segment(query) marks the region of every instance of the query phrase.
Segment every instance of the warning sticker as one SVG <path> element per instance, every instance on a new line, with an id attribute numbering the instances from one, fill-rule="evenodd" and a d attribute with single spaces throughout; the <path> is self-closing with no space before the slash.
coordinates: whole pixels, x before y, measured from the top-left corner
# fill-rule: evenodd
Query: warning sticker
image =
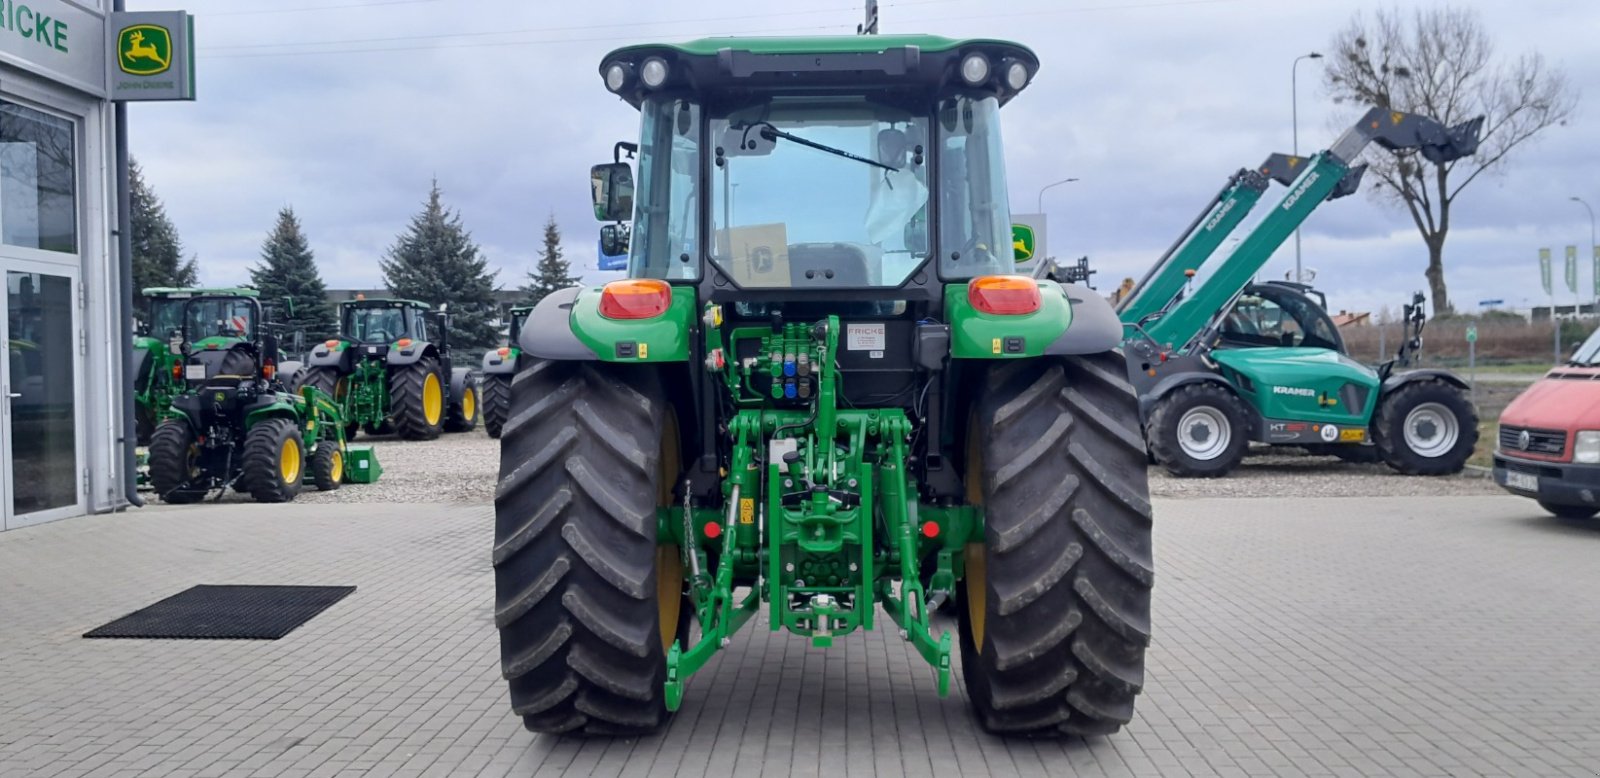
<path id="1" fill-rule="evenodd" d="M 752 524 L 754 520 L 754 498 L 744 498 L 740 500 L 740 524 Z"/>
<path id="2" fill-rule="evenodd" d="M 880 351 L 885 348 L 886 340 L 886 324 L 881 323 L 851 323 L 846 325 L 846 349 L 854 351 Z"/>

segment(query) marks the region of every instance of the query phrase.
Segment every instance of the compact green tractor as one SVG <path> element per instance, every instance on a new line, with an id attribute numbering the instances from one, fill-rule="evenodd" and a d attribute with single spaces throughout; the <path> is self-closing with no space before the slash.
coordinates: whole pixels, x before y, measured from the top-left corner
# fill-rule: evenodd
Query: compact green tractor
<path id="1" fill-rule="evenodd" d="M 245 288 L 145 288 L 142 293 L 148 300 L 148 320 L 134 341 L 135 379 L 135 405 L 138 445 L 147 447 L 158 422 L 170 416 L 170 401 L 187 388 L 182 376 L 184 313 L 187 301 L 198 296 L 211 298 L 208 303 L 188 309 L 197 318 L 190 330 L 199 336 L 198 346 L 223 348 L 246 339 L 251 335 L 242 329 L 243 318 L 250 309 L 248 301 L 258 298 L 256 290 Z"/>
<path id="2" fill-rule="evenodd" d="M 468 368 L 454 368 L 448 340 L 448 316 L 442 305 L 437 313 L 419 301 L 391 299 L 360 299 L 340 303 L 341 335 L 313 347 L 296 379 L 297 386 L 313 386 L 335 397 L 345 421 L 347 439 L 363 428 L 370 434 L 396 433 L 406 440 L 427 440 L 437 438 L 441 431 L 464 432 L 475 428 L 478 420 L 478 375 Z"/>
<path id="3" fill-rule="evenodd" d="M 521 351 L 518 341 L 522 327 L 533 308 L 529 306 L 521 306 L 510 309 L 510 321 L 507 345 L 485 353 L 481 370 L 482 380 L 482 415 L 486 433 L 493 438 L 500 438 L 510 403 L 511 384 L 519 366 Z"/>
<path id="4" fill-rule="evenodd" d="M 1370 143 L 1398 155 L 1418 155 L 1439 164 L 1475 154 L 1484 121 L 1480 118 L 1450 128 L 1424 116 L 1374 107 L 1327 149 L 1309 158 L 1274 155 L 1260 169 L 1237 172 L 1120 305 L 1130 379 L 1137 388 L 1151 457 L 1180 477 L 1218 477 L 1234 470 L 1251 442 L 1297 446 L 1351 460 L 1384 462 L 1405 474 L 1436 475 L 1461 472 L 1478 439 L 1477 416 L 1464 381 L 1447 371 L 1430 369 L 1396 370 L 1419 346 L 1423 316 L 1420 296 L 1405 308 L 1412 333 L 1398 360 L 1373 367 L 1354 361 L 1345 353 L 1341 336 L 1307 286 L 1287 283 L 1251 284 L 1251 279 L 1301 223 L 1324 202 L 1356 191 L 1364 168 L 1354 163 Z M 1205 264 L 1268 188 L 1269 179 L 1288 185 L 1287 194 L 1224 258 Z"/>
<path id="5" fill-rule="evenodd" d="M 630 734 L 657 730 L 680 705 L 691 677 L 752 621 L 824 648 L 863 630 L 888 626 L 916 649 L 941 695 L 959 671 L 978 721 L 991 732 L 1024 735 L 1110 734 L 1132 718 L 1150 636 L 1151 514 L 1138 412 L 1117 347 L 1122 329 L 1108 302 L 1085 287 L 1016 275 L 1000 127 L 1000 107 L 1023 91 L 1039 67 L 1033 51 L 1012 42 L 919 36 L 717 39 L 618 49 L 600 63 L 602 83 L 643 115 L 637 151 L 639 178 L 620 160 L 593 168 L 596 217 L 633 222 L 628 279 L 553 293 L 533 309 L 518 338 L 528 364 L 515 382 L 502 441 L 493 559 L 503 668 L 513 709 L 534 732 Z M 955 625 L 932 617 L 953 600 Z"/>
<path id="6" fill-rule="evenodd" d="M 148 451 L 149 480 L 159 498 L 169 503 L 190 503 L 230 487 L 263 503 L 292 501 L 307 476 L 321 490 L 337 489 L 343 480 L 345 445 L 339 411 L 331 397 L 309 386 L 294 394 L 286 391 L 278 373 L 279 354 L 276 336 L 263 333 L 261 307 L 254 297 L 199 294 L 186 299 L 179 308 L 182 391 L 171 400 L 170 415 L 156 426 Z M 217 327 L 232 328 L 232 334 L 219 336 Z"/>

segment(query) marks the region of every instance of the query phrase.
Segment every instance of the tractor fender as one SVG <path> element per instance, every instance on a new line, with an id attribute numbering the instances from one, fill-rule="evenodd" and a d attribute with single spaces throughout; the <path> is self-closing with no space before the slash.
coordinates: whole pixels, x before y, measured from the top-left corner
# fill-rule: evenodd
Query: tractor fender
<path id="1" fill-rule="evenodd" d="M 293 386 L 298 375 L 304 368 L 303 363 L 296 360 L 282 361 L 277 365 L 276 374 L 277 380 L 285 386 Z"/>
<path id="2" fill-rule="evenodd" d="M 240 409 L 247 429 L 268 418 L 287 418 L 298 426 L 303 427 L 302 413 L 292 400 L 292 396 L 270 394 L 259 397 L 254 401 Z"/>
<path id="3" fill-rule="evenodd" d="M 581 341 L 571 329 L 571 309 L 582 288 L 578 287 L 569 287 L 552 292 L 540 301 L 529 314 L 519 334 L 518 345 L 525 354 L 545 359 L 575 361 L 592 361 L 598 359 L 596 353 Z"/>
<path id="4" fill-rule="evenodd" d="M 1203 370 L 1193 370 L 1167 374 L 1146 389 L 1141 387 L 1139 393 L 1139 404 L 1142 421 L 1146 419 L 1156 403 L 1178 388 L 1196 383 L 1213 383 L 1225 388 L 1230 392 L 1237 394 L 1236 388 L 1217 373 Z"/>
<path id="5" fill-rule="evenodd" d="M 470 386 L 476 388 L 478 381 L 477 373 L 469 368 L 452 368 L 450 378 L 450 401 L 452 405 L 459 406 L 462 401 L 466 388 Z"/>
<path id="6" fill-rule="evenodd" d="M 428 356 L 438 361 L 440 357 L 438 348 L 433 343 L 415 342 L 403 349 L 394 346 L 390 347 L 386 355 L 386 364 L 392 367 L 411 365 Z"/>
<path id="7" fill-rule="evenodd" d="M 1454 373 L 1446 370 L 1428 368 L 1412 370 L 1404 373 L 1393 374 L 1386 379 L 1381 388 L 1381 395 L 1387 395 L 1405 385 L 1424 380 L 1439 380 L 1457 387 L 1465 391 L 1470 391 L 1469 385 Z"/>
<path id="8" fill-rule="evenodd" d="M 326 342 L 317 345 L 309 351 L 302 366 L 309 367 L 335 367 L 341 374 L 350 370 L 349 357 L 354 347 L 347 343 L 341 342 L 338 348 L 330 348 Z"/>
<path id="9" fill-rule="evenodd" d="M 512 347 L 506 355 L 502 356 L 497 348 L 484 353 L 480 373 L 485 374 L 511 374 L 516 372 L 516 365 L 518 356 L 516 347 Z"/>
<path id="10" fill-rule="evenodd" d="M 1077 355 L 1099 353 L 1109 351 L 1120 345 L 1123 339 L 1123 325 L 1110 303 L 1094 291 L 1080 284 L 1061 284 L 1071 306 L 1071 318 L 1069 327 L 1047 346 L 1044 353 L 1048 355 Z"/>
<path id="11" fill-rule="evenodd" d="M 184 394 L 173 398 L 169 406 L 171 417 L 184 419 L 196 433 L 202 432 L 204 428 L 202 421 L 202 410 L 200 398 L 194 394 Z"/>

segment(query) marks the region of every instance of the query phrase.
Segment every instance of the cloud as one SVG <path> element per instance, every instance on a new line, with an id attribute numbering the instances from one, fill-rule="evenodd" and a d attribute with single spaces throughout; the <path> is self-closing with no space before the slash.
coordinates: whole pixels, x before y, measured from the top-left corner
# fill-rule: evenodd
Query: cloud
<path id="1" fill-rule="evenodd" d="M 593 268 L 597 227 L 588 209 L 587 166 L 610 159 L 612 143 L 637 134 L 638 114 L 603 90 L 596 67 L 607 50 L 628 43 L 746 32 L 848 33 L 860 18 L 855 0 L 671 0 L 627 5 L 456 0 L 257 14 L 239 12 L 275 9 L 263 0 L 193 0 L 200 46 L 198 102 L 133 106 L 132 146 L 210 284 L 241 281 L 279 207 L 292 204 L 300 214 L 330 286 L 370 286 L 381 282 L 376 261 L 421 204 L 434 177 L 510 287 L 531 268 L 545 217 L 555 214 L 571 260 Z M 1040 186 L 1070 176 L 1082 179 L 1045 194 L 1052 254 L 1091 257 L 1103 286 L 1143 273 L 1233 171 L 1291 147 L 1290 64 L 1298 54 L 1323 47 L 1354 10 L 1376 4 L 1231 0 L 1114 3 L 1109 0 L 1016 0 L 1001 7 L 973 0 L 883 2 L 883 30 L 1013 38 L 1034 47 L 1044 64 L 1034 84 L 1008 108 L 1005 131 L 1013 211 L 1033 211 Z M 1567 197 L 1580 194 L 1600 207 L 1594 176 L 1600 157 L 1591 110 L 1518 154 L 1502 176 L 1475 183 L 1460 199 L 1446 257 L 1453 297 L 1467 304 L 1492 297 L 1538 302 L 1537 248 L 1587 242 L 1587 214 Z M 1407 215 L 1363 194 L 1324 206 L 1303 229 L 1303 255 L 1336 309 L 1392 305 L 1421 285 L 1426 252 Z M 1600 62 L 1590 54 L 1600 7 L 1553 0 L 1477 4 L 1504 54 L 1539 51 L 1582 88 L 1600 83 Z M 1349 108 L 1328 103 L 1315 62 L 1301 63 L 1298 83 L 1301 152 L 1325 146 Z M 1276 253 L 1262 275 L 1279 278 L 1293 266 L 1292 242 Z M 344 4 L 309 0 L 294 7 Z"/>

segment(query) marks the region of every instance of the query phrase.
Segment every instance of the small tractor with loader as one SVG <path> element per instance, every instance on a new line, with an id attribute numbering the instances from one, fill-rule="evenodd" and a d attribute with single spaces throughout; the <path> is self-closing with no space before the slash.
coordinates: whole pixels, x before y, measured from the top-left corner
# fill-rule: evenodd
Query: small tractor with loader
<path id="1" fill-rule="evenodd" d="M 518 306 L 510 309 L 510 318 L 507 345 L 484 353 L 481 369 L 481 396 L 483 425 L 490 438 L 499 438 L 509 409 L 511 386 L 520 364 L 521 350 L 518 341 L 522 327 L 533 308 L 529 306 Z"/>
<path id="2" fill-rule="evenodd" d="M 1109 303 L 1086 287 L 1016 274 L 1000 126 L 1001 107 L 1023 92 L 1040 66 L 1031 50 L 1012 42 L 905 36 L 730 38 L 619 48 L 600 62 L 603 85 L 642 114 L 641 134 L 590 175 L 598 219 L 633 222 L 627 278 L 597 287 L 562 289 L 538 303 L 518 335 L 524 360 L 502 434 L 494 548 L 495 616 L 512 709 L 533 732 L 627 735 L 657 730 L 681 704 L 690 679 L 752 622 L 826 648 L 860 630 L 890 627 L 915 648 L 941 695 L 959 671 L 976 718 L 990 732 L 1023 736 L 1111 734 L 1131 719 L 1150 637 L 1152 515 L 1137 404 L 1119 351 L 1122 327 Z M 954 603 L 954 635 L 931 617 Z M 619 154 L 637 152 L 638 180 Z"/>
<path id="3" fill-rule="evenodd" d="M 141 293 L 148 299 L 148 318 L 134 341 L 135 405 L 138 445 L 147 446 L 158 423 L 168 416 L 171 400 L 187 388 L 182 371 L 186 309 L 196 320 L 187 330 L 198 336 L 194 348 L 225 348 L 253 336 L 244 328 L 250 308 L 248 301 L 258 298 L 258 291 L 247 288 L 162 288 L 145 288 Z M 187 301 L 200 295 L 210 299 L 206 304 L 186 308 Z"/>
<path id="4" fill-rule="evenodd" d="M 431 440 L 443 431 L 463 432 L 475 429 L 479 416 L 478 374 L 466 367 L 454 367 L 448 339 L 449 319 L 445 306 L 434 312 L 426 303 L 410 300 L 361 298 L 340 303 L 340 335 L 312 347 L 297 378 L 297 386 L 313 386 L 335 398 L 346 424 L 345 436 L 352 440 L 360 428 L 371 434 L 396 433 L 405 440 Z"/>
<path id="5" fill-rule="evenodd" d="M 170 413 L 155 427 L 148 450 L 149 480 L 159 498 L 169 503 L 192 503 L 231 487 L 263 503 L 293 500 L 308 477 L 319 490 L 337 489 L 344 479 L 346 449 L 339 412 L 331 397 L 309 386 L 296 393 L 287 392 L 278 371 L 280 360 L 277 337 L 266 332 L 259 301 L 252 295 L 198 293 L 182 300 L 177 309 L 178 330 L 174 348 L 182 357 L 176 368 L 183 390 L 170 400 Z"/>
<path id="6" fill-rule="evenodd" d="M 1179 477 L 1218 477 L 1235 469 L 1250 441 L 1297 446 L 1351 460 L 1381 460 L 1404 474 L 1439 475 L 1462 471 L 1477 442 L 1477 416 L 1464 381 L 1448 371 L 1431 369 L 1396 370 L 1421 347 L 1422 298 L 1405 307 L 1411 334 L 1396 360 L 1374 367 L 1351 360 L 1324 306 L 1312 298 L 1309 285 L 1277 282 L 1250 283 L 1280 245 L 1321 203 L 1356 191 L 1365 168 L 1354 162 L 1371 142 L 1395 154 L 1419 154 L 1433 162 L 1449 162 L 1475 153 L 1483 122 L 1481 118 L 1450 128 L 1423 116 L 1374 107 L 1326 150 L 1308 158 L 1273 155 L 1260 169 L 1237 172 L 1160 260 L 1119 304 L 1130 380 L 1137 389 L 1151 458 Z M 1214 267 L 1203 267 L 1275 179 L 1289 187 L 1286 196 Z"/>

